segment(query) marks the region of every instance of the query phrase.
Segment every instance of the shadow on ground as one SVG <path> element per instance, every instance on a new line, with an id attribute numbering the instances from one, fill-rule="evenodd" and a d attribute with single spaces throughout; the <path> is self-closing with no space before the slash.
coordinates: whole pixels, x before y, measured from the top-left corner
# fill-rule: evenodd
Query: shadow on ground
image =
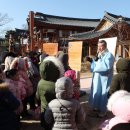
<path id="1" fill-rule="evenodd" d="M 84 111 L 85 109 L 86 114 L 86 118 L 85 122 L 78 126 L 79 130 L 98 130 L 99 127 L 103 121 L 112 117 L 112 114 L 109 112 L 108 112 L 106 117 L 102 118 L 97 117 L 97 113 L 93 111 L 92 110 L 89 106 L 88 103 L 89 92 L 90 92 L 89 88 L 87 89 L 86 90 L 86 94 L 82 94 L 82 96 L 80 98 L 81 106 L 82 104 Z M 33 117 L 29 119 L 25 119 L 21 120 L 21 130 L 44 130 L 40 125 L 40 121 L 38 120 L 33 119 Z"/>

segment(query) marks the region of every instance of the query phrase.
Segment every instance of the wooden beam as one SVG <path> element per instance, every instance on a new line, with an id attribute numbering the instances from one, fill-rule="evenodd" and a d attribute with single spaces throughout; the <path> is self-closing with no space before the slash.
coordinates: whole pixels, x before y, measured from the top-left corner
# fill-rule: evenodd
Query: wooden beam
<path id="1" fill-rule="evenodd" d="M 30 39 L 30 50 L 31 52 L 34 48 L 34 41 L 33 37 L 34 33 L 33 31 L 34 25 L 34 13 L 35 12 L 31 11 L 29 13 L 29 25 Z"/>

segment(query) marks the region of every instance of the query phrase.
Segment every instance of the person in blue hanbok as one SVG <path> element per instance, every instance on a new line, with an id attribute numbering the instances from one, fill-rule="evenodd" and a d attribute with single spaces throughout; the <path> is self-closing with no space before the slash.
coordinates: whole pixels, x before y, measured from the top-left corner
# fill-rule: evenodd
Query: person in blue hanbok
<path id="1" fill-rule="evenodd" d="M 102 40 L 98 42 L 98 48 L 97 53 L 98 51 L 96 58 L 92 59 L 93 58 L 87 57 L 86 59 L 91 62 L 91 71 L 93 74 L 92 80 L 91 89 L 89 97 L 89 103 L 94 110 L 98 110 L 99 111 L 98 116 L 101 117 L 105 116 L 106 114 L 106 108 L 108 97 L 108 93 L 110 86 L 113 75 L 113 71 L 114 57 L 109 51 L 107 48 L 107 44 L 105 40 Z"/>

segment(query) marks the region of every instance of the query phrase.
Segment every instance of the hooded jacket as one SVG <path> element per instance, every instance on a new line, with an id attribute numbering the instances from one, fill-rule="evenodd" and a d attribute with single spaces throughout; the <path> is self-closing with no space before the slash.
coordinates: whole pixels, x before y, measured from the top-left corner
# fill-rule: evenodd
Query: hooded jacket
<path id="1" fill-rule="evenodd" d="M 130 92 L 130 86 L 129 88 L 130 82 L 130 60 L 128 59 L 122 58 L 120 59 L 119 59 L 116 65 L 116 67 L 118 74 L 114 75 L 112 80 L 109 92 L 109 96 L 110 95 L 116 91 L 119 90 L 123 89 L 121 90 L 125 90 L 129 92 Z"/>
<path id="2" fill-rule="evenodd" d="M 17 109 L 20 105 L 20 103 L 8 88 L 8 85 L 4 83 L 3 83 L 1 84 L 0 85 L 0 130 L 18 130 L 18 123 L 16 117 L 16 115 L 14 111 L 17 110 Z"/>
<path id="3" fill-rule="evenodd" d="M 67 77 L 63 77 L 59 79 L 58 79 L 56 83 L 56 87 L 55 89 L 56 95 L 56 99 L 52 100 L 48 105 L 48 107 L 45 114 L 45 120 L 46 120 L 48 124 L 52 124 L 54 122 L 52 130 L 78 130 L 77 125 L 77 124 L 82 123 L 85 119 L 85 115 L 83 110 L 78 100 L 72 98 L 73 88 L 73 84 L 71 79 Z"/>
<path id="4" fill-rule="evenodd" d="M 124 90 L 120 90 L 116 92 L 112 94 L 112 95 L 108 101 L 108 109 L 113 113 L 114 117 L 109 120 L 106 121 L 107 123 L 104 122 L 105 126 L 104 124 L 104 127 L 102 127 L 102 130 L 111 130 L 112 127 L 118 124 L 123 123 L 130 123 L 130 110 L 129 112 L 130 108 L 130 93 Z"/>
<path id="5" fill-rule="evenodd" d="M 55 98 L 55 83 L 58 78 L 62 77 L 64 73 L 64 69 L 62 63 L 56 58 L 52 56 L 49 56 L 44 59 L 44 60 L 40 65 L 40 70 L 41 80 L 39 81 L 37 89 L 36 94 L 37 99 L 40 99 L 41 103 L 41 112 L 45 112 L 44 111 L 49 102 Z"/>

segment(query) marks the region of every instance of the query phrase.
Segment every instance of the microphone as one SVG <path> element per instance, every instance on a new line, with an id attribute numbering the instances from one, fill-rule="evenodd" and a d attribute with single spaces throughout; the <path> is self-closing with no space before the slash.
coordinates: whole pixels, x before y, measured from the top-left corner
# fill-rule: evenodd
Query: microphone
<path id="1" fill-rule="evenodd" d="M 98 56 L 99 52 L 98 51 L 94 59 L 96 61 L 98 61 L 99 57 Z"/>

